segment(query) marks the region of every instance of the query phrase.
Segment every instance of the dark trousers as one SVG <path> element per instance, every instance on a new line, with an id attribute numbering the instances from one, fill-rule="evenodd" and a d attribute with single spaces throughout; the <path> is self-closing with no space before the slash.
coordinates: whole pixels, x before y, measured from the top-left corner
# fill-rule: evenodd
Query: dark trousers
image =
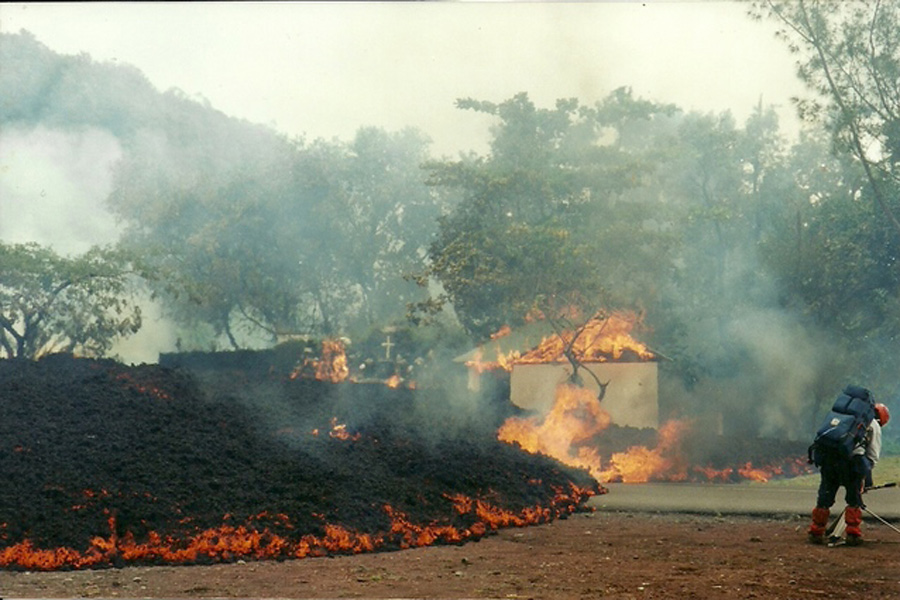
<path id="1" fill-rule="evenodd" d="M 817 499 L 817 507 L 824 508 L 829 508 L 834 504 L 837 492 L 840 487 L 845 487 L 845 501 L 848 506 L 855 507 L 863 507 L 862 494 L 865 483 L 870 477 L 870 470 L 867 459 L 862 456 L 855 456 L 851 459 L 831 458 L 824 460 L 820 467 L 821 479 Z"/>

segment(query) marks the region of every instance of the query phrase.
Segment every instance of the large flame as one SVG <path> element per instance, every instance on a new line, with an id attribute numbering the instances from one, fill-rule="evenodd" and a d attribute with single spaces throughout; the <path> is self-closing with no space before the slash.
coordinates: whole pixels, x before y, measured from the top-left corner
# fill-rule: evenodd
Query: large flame
<path id="1" fill-rule="evenodd" d="M 620 481 L 626 483 L 638 483 L 658 479 L 664 479 L 670 481 L 683 481 L 687 479 L 687 467 L 680 455 L 680 443 L 685 432 L 689 430 L 690 422 L 682 420 L 671 420 L 660 426 L 657 447 L 652 450 L 642 446 L 631 447 L 627 452 L 612 454 L 609 468 L 601 474 L 601 481 Z"/>
<path id="2" fill-rule="evenodd" d="M 683 449 L 684 442 L 692 433 L 695 423 L 686 419 L 669 420 L 659 428 L 656 447 L 633 446 L 622 452 L 615 452 L 604 459 L 592 440 L 610 425 L 610 419 L 594 392 L 571 384 L 563 383 L 557 387 L 554 404 L 546 416 L 510 417 L 500 426 L 497 436 L 502 441 L 518 445 L 525 451 L 547 455 L 569 466 L 585 469 L 600 483 L 620 482 L 629 483 L 641 483 L 651 481 L 720 481 L 724 482 L 746 480 L 763 482 L 777 476 L 802 474 L 809 471 L 802 458 L 791 458 L 779 464 L 756 466 L 748 462 L 724 468 L 690 464 Z"/>
<path id="3" fill-rule="evenodd" d="M 317 365 L 316 374 L 316 378 L 323 381 L 340 382 L 348 378 L 349 372 L 344 344 L 339 340 L 333 340 L 327 339 L 322 341 L 322 357 Z"/>
<path id="4" fill-rule="evenodd" d="M 290 375 L 290 379 L 305 378 L 314 378 L 318 380 L 339 383 L 348 379 L 349 370 L 344 343 L 338 339 L 324 339 L 322 343 L 321 359 L 306 358 L 294 370 Z"/>
<path id="5" fill-rule="evenodd" d="M 516 363 L 539 363 L 562 362 L 566 360 L 566 352 L 571 352 L 574 357 L 581 362 L 603 362 L 621 360 L 629 352 L 643 360 L 652 360 L 656 358 L 646 345 L 633 339 L 631 333 L 637 323 L 637 317 L 634 313 L 616 312 L 605 318 L 596 317 L 587 322 L 583 328 L 570 330 L 544 338 L 540 345 L 517 358 Z"/>
<path id="6" fill-rule="evenodd" d="M 502 441 L 519 444 L 526 451 L 551 456 L 570 466 L 587 469 L 595 479 L 601 480 L 601 470 L 600 459 L 595 450 L 577 447 L 578 443 L 589 439 L 607 427 L 611 420 L 609 415 L 601 406 L 596 394 L 585 388 L 569 384 L 562 384 L 556 388 L 556 398 L 550 411 L 545 417 L 509 417 L 498 430 L 498 438 Z"/>
<path id="7" fill-rule="evenodd" d="M 478 349 L 473 357 L 465 364 L 479 373 L 499 369 L 510 371 L 515 364 L 530 363 L 549 363 L 566 362 L 569 356 L 580 362 L 602 362 L 632 360 L 656 360 L 656 356 L 647 346 L 632 337 L 632 331 L 640 324 L 638 314 L 619 310 L 607 316 L 598 315 L 585 322 L 584 325 L 544 336 L 539 344 L 530 350 L 511 348 L 504 351 L 498 344 L 488 344 Z M 511 336 L 511 331 L 507 325 L 491 336 L 492 342 Z M 544 316 L 538 315 L 529 317 L 533 321 L 542 321 Z"/>

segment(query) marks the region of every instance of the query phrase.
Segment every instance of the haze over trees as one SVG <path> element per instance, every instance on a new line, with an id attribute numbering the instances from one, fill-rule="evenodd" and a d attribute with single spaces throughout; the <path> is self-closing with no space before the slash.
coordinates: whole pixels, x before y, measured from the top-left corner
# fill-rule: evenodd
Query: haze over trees
<path id="1" fill-rule="evenodd" d="M 673 411 L 724 410 L 760 433 L 804 435 L 836 388 L 851 379 L 891 396 L 900 393 L 892 358 L 899 351 L 900 303 L 897 155 L 900 151 L 900 5 L 873 1 L 844 4 L 793 1 L 752 3 L 753 16 L 780 19 L 783 37 L 797 53 L 799 73 L 819 99 L 797 103 L 807 123 L 798 139 L 786 139 L 773 109 L 759 102 L 745 123 L 728 113 L 696 113 L 622 88 L 591 104 L 565 97 L 551 107 L 536 106 L 526 91 L 506 99 L 460 99 L 458 109 L 493 117 L 489 150 L 450 158 L 431 157 L 428 138 L 417 130 L 360 129 L 351 141 L 290 139 L 268 128 L 227 117 L 203 101 L 172 90 L 160 94 L 133 68 L 56 55 L 26 33 L 1 36 L 0 125 L 95 128 L 113 133 L 122 148 L 108 202 L 124 228 L 120 248 L 180 330 L 186 348 L 269 346 L 286 335 L 365 337 L 371 330 L 400 325 L 421 336 L 434 323 L 453 326 L 475 344 L 506 325 L 521 324 L 531 310 L 577 304 L 585 311 L 631 309 L 643 315 L 650 345 L 669 359 L 660 367 L 684 392 L 666 399 Z M 101 328 L 123 333 L 140 322 L 122 317 Z M 78 339 L 75 347 L 102 355 L 108 343 Z M 3 289 L 23 288 L 3 259 Z M 4 299 L 0 311 L 7 323 L 25 323 Z M 15 348 L 14 336 L 2 345 L 5 356 L 33 356 Z M 45 249 L 28 247 L 33 258 Z"/>

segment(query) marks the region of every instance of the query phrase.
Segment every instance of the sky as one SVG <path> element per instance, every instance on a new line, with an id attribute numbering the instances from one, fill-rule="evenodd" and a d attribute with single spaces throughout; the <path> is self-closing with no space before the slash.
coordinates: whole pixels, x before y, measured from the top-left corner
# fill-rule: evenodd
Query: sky
<path id="1" fill-rule="evenodd" d="M 374 126 L 393 131 L 413 126 L 428 134 L 436 157 L 488 149 L 490 116 L 454 108 L 459 97 L 499 102 L 525 91 L 539 107 L 551 107 L 557 99 L 574 97 L 585 105 L 600 100 L 618 87 L 629 86 L 637 97 L 674 104 L 685 110 L 719 113 L 730 109 L 740 125 L 760 101 L 778 109 L 783 128 L 792 133 L 797 127 L 789 98 L 804 93 L 787 50 L 774 36 L 773 24 L 756 22 L 746 16 L 744 3 L 693 1 L 600 2 L 242 2 L 0 3 L 0 32 L 29 31 L 42 43 L 59 54 L 89 54 L 94 61 L 129 64 L 139 69 L 161 93 L 175 87 L 233 117 L 268 125 L 288 136 L 350 140 L 359 127 Z M 8 126 L 0 131 L 0 240 L 8 243 L 34 241 L 71 255 L 117 239 L 118 226 L 103 206 L 111 185 L 111 169 L 122 152 L 114 138 L 101 130 L 76 133 L 41 128 L 23 129 Z"/>
<path id="2" fill-rule="evenodd" d="M 412 125 L 430 134 L 436 155 L 485 149 L 487 117 L 454 108 L 454 100 L 465 97 L 499 102 L 525 90 L 537 104 L 550 107 L 557 98 L 574 97 L 589 104 L 621 86 L 631 86 L 637 95 L 703 111 L 730 110 L 742 120 L 760 99 L 781 108 L 786 119 L 790 116 L 789 96 L 801 92 L 788 51 L 773 37 L 771 24 L 750 21 L 741 2 L 599 2 L 420 2 L 32 3 L 0 5 L 0 32 L 28 30 L 53 50 L 64 54 L 89 53 L 95 60 L 128 63 L 139 68 L 161 92 L 175 86 L 191 96 L 201 96 L 228 115 L 270 125 L 289 135 L 349 139 L 360 126 L 376 125 L 392 131 Z"/>

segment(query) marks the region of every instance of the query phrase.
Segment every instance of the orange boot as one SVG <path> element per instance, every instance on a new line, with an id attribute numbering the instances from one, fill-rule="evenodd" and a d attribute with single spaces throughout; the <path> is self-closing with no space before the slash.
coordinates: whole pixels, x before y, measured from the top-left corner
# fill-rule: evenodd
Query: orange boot
<path id="1" fill-rule="evenodd" d="M 859 507 L 852 507 L 848 506 L 845 514 L 846 526 L 846 541 L 848 545 L 858 545 L 862 543 L 862 534 L 861 530 L 862 518 L 862 509 Z"/>
<path id="2" fill-rule="evenodd" d="M 823 544 L 825 540 L 825 534 L 830 513 L 828 508 L 815 507 L 812 512 L 812 522 L 808 530 L 808 538 L 811 543 Z"/>

